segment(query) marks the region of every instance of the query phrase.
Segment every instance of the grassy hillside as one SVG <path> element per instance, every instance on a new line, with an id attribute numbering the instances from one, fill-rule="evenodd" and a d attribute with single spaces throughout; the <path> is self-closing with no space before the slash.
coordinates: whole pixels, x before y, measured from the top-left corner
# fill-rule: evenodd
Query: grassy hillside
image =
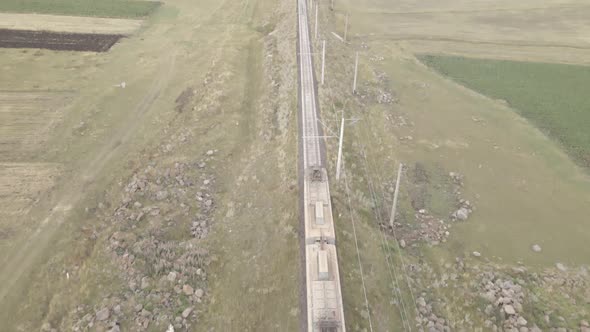
<path id="1" fill-rule="evenodd" d="M 31 13 L 69 15 L 80 16 L 115 17 L 126 18 L 135 18 L 147 16 L 160 5 L 160 2 L 154 1 L 114 0 L 102 0 L 98 1 L 92 0 L 2 0 L 0 3 L 0 12 Z"/>
<path id="2" fill-rule="evenodd" d="M 590 67 L 558 64 L 538 63 L 476 59 L 458 57 L 425 55 L 420 57 L 421 61 L 463 85 L 493 98 L 505 100 L 522 115 L 531 121 L 554 139 L 560 142 L 574 159 L 583 166 L 590 168 L 590 101 L 587 90 L 590 85 Z"/>

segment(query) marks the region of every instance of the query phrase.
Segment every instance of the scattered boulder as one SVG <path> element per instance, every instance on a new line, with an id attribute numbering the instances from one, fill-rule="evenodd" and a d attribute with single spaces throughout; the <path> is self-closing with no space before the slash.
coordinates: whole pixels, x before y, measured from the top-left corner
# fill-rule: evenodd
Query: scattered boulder
<path id="1" fill-rule="evenodd" d="M 473 254 L 473 256 L 477 257 L 481 257 L 481 253 L 477 251 L 475 251 L 471 254 Z"/>
<path id="2" fill-rule="evenodd" d="M 451 219 L 454 220 L 464 221 L 468 219 L 474 210 L 474 208 L 471 204 L 469 200 L 461 199 L 459 199 L 458 209 L 454 212 L 451 215 Z"/>
<path id="3" fill-rule="evenodd" d="M 168 191 L 164 190 L 163 190 L 156 192 L 156 200 L 161 201 L 167 198 L 169 194 Z"/>
<path id="4" fill-rule="evenodd" d="M 535 252 L 537 252 L 537 253 L 542 251 L 542 249 L 540 245 L 536 244 L 532 245 L 531 249 Z"/>
<path id="5" fill-rule="evenodd" d="M 173 271 L 171 271 L 167 276 L 167 280 L 171 282 L 175 282 L 177 277 L 177 273 Z"/>
<path id="6" fill-rule="evenodd" d="M 463 186 L 463 177 L 460 173 L 454 172 L 450 172 L 449 175 L 453 182 L 455 184 L 459 186 Z"/>
<path id="7" fill-rule="evenodd" d="M 515 315 L 516 313 L 515 309 L 514 308 L 512 305 L 505 305 L 503 308 L 505 313 L 509 315 Z"/>
<path id="8" fill-rule="evenodd" d="M 469 217 L 470 211 L 467 209 L 463 207 L 460 208 L 452 214 L 452 218 L 463 221 L 467 220 Z"/>
<path id="9" fill-rule="evenodd" d="M 191 313 L 193 309 L 192 307 L 189 307 L 185 309 L 182 313 L 182 317 L 186 319 Z"/>
<path id="10" fill-rule="evenodd" d="M 185 284 L 182 289 L 185 295 L 192 295 L 194 292 L 193 288 L 189 285 Z"/>
<path id="11" fill-rule="evenodd" d="M 110 316 L 110 312 L 108 308 L 103 308 L 96 313 L 96 320 L 99 321 L 103 321 L 107 320 Z"/>
<path id="12" fill-rule="evenodd" d="M 558 262 L 557 264 L 556 262 L 556 268 L 559 270 L 564 272 L 567 271 L 567 267 L 563 264 Z"/>
<path id="13" fill-rule="evenodd" d="M 195 295 L 199 298 L 200 298 L 204 295 L 204 291 L 203 290 L 199 288 L 199 290 L 198 288 L 195 292 Z"/>
<path id="14" fill-rule="evenodd" d="M 141 280 L 141 288 L 142 290 L 148 288 L 150 285 L 149 278 L 147 277 L 143 277 Z"/>

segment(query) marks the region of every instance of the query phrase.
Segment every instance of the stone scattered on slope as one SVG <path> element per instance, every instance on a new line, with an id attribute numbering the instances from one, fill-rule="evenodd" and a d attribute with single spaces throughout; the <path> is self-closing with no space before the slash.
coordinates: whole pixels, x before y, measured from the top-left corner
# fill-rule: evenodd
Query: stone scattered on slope
<path id="1" fill-rule="evenodd" d="M 96 313 L 96 320 L 98 321 L 102 321 L 106 320 L 110 317 L 110 313 L 108 308 L 103 308 Z"/>
<path id="2" fill-rule="evenodd" d="M 509 315 L 513 315 L 517 313 L 516 312 L 513 306 L 511 305 L 505 305 L 503 308 L 505 313 Z"/>
<path id="3" fill-rule="evenodd" d="M 182 316 L 183 318 L 187 318 L 191 313 L 193 309 L 192 307 L 189 307 L 187 308 L 182 312 Z"/>

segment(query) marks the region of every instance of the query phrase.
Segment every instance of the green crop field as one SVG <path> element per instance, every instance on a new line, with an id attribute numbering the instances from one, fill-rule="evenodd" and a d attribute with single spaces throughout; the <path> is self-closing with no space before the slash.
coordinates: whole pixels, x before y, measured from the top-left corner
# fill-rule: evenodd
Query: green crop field
<path id="1" fill-rule="evenodd" d="M 493 98 L 505 100 L 508 104 L 546 133 L 550 137 L 558 141 L 578 163 L 590 169 L 590 108 L 590 100 L 587 96 L 587 88 L 590 84 L 590 67 L 570 65 L 477 59 L 458 57 L 423 55 L 420 60 L 440 73 L 469 88 Z"/>
<path id="2" fill-rule="evenodd" d="M 98 1 L 90 0 L 2 0 L 0 3 L 0 12 L 28 13 L 51 14 L 82 16 L 113 17 L 120 18 L 135 18 L 147 16 L 160 5 L 160 2 L 154 1 L 114 0 L 102 0 Z"/>

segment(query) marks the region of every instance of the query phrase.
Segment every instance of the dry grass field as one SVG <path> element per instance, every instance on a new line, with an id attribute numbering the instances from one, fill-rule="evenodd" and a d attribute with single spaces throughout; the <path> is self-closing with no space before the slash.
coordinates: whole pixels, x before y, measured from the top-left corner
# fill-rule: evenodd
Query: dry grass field
<path id="1" fill-rule="evenodd" d="M 0 49 L 0 321 L 8 331 L 107 331 L 117 324 L 122 331 L 164 331 L 172 323 L 178 331 L 298 331 L 300 324 L 300 261 L 298 255 L 296 6 L 290 0 L 213 1 L 168 0 L 137 30 L 106 53 Z M 590 178 L 558 145 L 506 104 L 475 92 L 448 79 L 419 61 L 415 52 L 580 64 L 587 64 L 590 26 L 584 19 L 590 9 L 583 0 L 519 1 L 463 0 L 441 1 L 336 0 L 334 12 L 320 6 L 320 36 L 328 40 L 326 84 L 318 88 L 323 123 L 336 133 L 342 109 L 358 122 L 347 122 L 343 159 L 349 191 L 342 181 L 331 181 L 347 326 L 352 331 L 369 330 L 369 316 L 376 331 L 414 330 L 416 316 L 423 317 L 422 327 L 432 322 L 459 331 L 506 329 L 517 316 L 505 317 L 502 306 L 488 303 L 483 288 L 510 285 L 511 300 L 528 327 L 577 329 L 583 319 L 589 320 L 588 285 Z M 396 233 L 383 232 L 378 223 L 388 223 L 398 162 L 406 164 L 402 179 Z M 467 221 L 452 221 L 450 216 L 460 205 L 458 198 L 468 199 L 476 207 Z M 349 45 L 330 37 L 333 30 L 341 34 L 346 11 L 350 13 Z M 326 139 L 331 177 L 335 174 L 337 139 Z M 358 95 L 351 95 L 354 53 L 360 53 Z M 463 177 L 460 187 L 447 174 L 458 171 Z M 358 257 L 351 225 L 354 217 L 359 244 Z M 368 309 L 365 303 L 361 279 L 366 283 Z M 542 252 L 531 251 L 533 243 L 542 246 Z M 88 29 L 89 25 L 73 24 L 74 29 Z M 402 249 L 395 238 L 408 240 Z M 365 274 L 361 275 L 357 260 L 359 256 Z"/>
<path id="2" fill-rule="evenodd" d="M 59 174 L 59 165 L 55 164 L 39 163 L 0 163 L 0 205 L 3 207 L 1 212 L 3 217 L 1 221 L 5 221 L 8 216 L 12 217 L 25 214 L 39 198 L 39 193 L 43 192 L 51 188 Z"/>
<path id="3" fill-rule="evenodd" d="M 123 34 L 128 35 L 138 30 L 141 26 L 143 21 L 136 19 L 118 19 L 110 18 L 88 17 L 57 15 L 4 13 L 0 13 L 0 29 L 28 30 L 37 31 L 66 32 L 86 33 L 107 34 Z"/>
<path id="4" fill-rule="evenodd" d="M 484 59 L 501 59 L 578 64 L 588 64 L 590 24 L 586 20 L 590 7 L 583 1 L 408 1 L 337 1 L 333 13 L 326 8 L 321 13 L 320 38 L 328 41 L 326 85 L 320 88 L 323 120 L 337 133 L 341 109 L 346 117 L 360 119 L 346 128 L 344 153 L 353 209 L 351 217 L 344 183 L 337 183 L 333 191 L 339 232 L 341 265 L 344 277 L 343 287 L 348 323 L 353 328 L 369 328 L 369 315 L 378 330 L 404 331 L 404 324 L 414 324 L 415 315 L 423 317 L 422 326 L 441 324 L 455 330 L 491 330 L 493 326 L 507 330 L 516 325 L 517 317 L 524 317 L 527 327 L 578 329 L 582 320 L 588 320 L 588 248 L 585 244 L 589 238 L 590 176 L 565 153 L 564 148 L 503 101 L 487 97 L 458 84 L 423 64 L 417 57 L 422 54 L 462 55 Z M 482 289 L 488 280 L 518 282 L 525 291 L 523 308 L 515 315 L 507 315 L 484 298 Z M 400 162 L 406 164 L 401 183 L 395 238 L 405 240 L 406 249 L 399 249 L 390 232 L 383 244 L 378 223 L 388 222 L 397 167 Z M 365 306 L 351 224 L 355 218 L 370 315 Z M 451 213 L 461 207 L 460 197 L 476 207 L 467 222 L 452 221 Z M 349 15 L 349 45 L 344 45 L 331 35 L 332 31 L 342 34 L 347 11 Z M 351 94 L 355 51 L 359 53 L 358 95 Z M 421 296 L 443 322 L 416 312 L 422 309 Z M 337 140 L 328 139 L 328 154 L 335 168 Z M 460 188 L 456 189 L 450 171 L 463 175 Z M 557 286 L 561 282 L 579 285 L 575 287 Z M 534 243 L 543 249 L 540 253 L 532 250 Z"/>
<path id="5" fill-rule="evenodd" d="M 177 325 L 177 331 L 188 330 L 296 330 L 299 325 L 299 263 L 296 174 L 296 92 L 295 13 L 290 1 L 204 1 L 173 0 L 167 2 L 145 21 L 145 26 L 104 53 L 0 49 L 0 89 L 14 93 L 11 106 L 2 109 L 6 121 L 1 123 L 4 141 L 19 145 L 37 123 L 53 111 L 57 121 L 43 134 L 34 154 L 17 154 L 11 146 L 11 157 L 3 163 L 59 165 L 59 178 L 39 170 L 39 176 L 56 181 L 26 197 L 35 202 L 25 214 L 3 218 L 0 240 L 0 322 L 10 331 L 32 331 L 50 326 L 58 330 L 107 330 L 119 323 L 122 331 L 165 331 L 170 323 Z M 30 91 L 74 91 L 65 108 L 36 107 L 19 93 Z M 23 122 L 14 116 L 15 106 L 37 117 L 28 119 L 21 132 L 11 128 Z M 28 182 L 7 179 L 11 193 L 25 192 Z M 134 178 L 149 177 L 148 191 L 136 190 Z M 200 298 L 181 290 L 186 282 L 202 292 Z M 174 269 L 177 273 L 176 285 L 162 282 Z M 136 239 L 129 248 L 116 240 L 126 236 Z M 96 314 L 106 306 L 110 318 L 101 321 Z M 134 263 L 125 261 L 133 251 Z M 181 315 L 190 306 L 193 312 Z"/>
<path id="6" fill-rule="evenodd" d="M 51 131 L 63 117 L 63 109 L 71 100 L 73 93 L 26 91 L 28 92 L 1 91 L 0 96 L 0 160 L 17 160 L 23 157 L 39 151 L 47 140 Z"/>

